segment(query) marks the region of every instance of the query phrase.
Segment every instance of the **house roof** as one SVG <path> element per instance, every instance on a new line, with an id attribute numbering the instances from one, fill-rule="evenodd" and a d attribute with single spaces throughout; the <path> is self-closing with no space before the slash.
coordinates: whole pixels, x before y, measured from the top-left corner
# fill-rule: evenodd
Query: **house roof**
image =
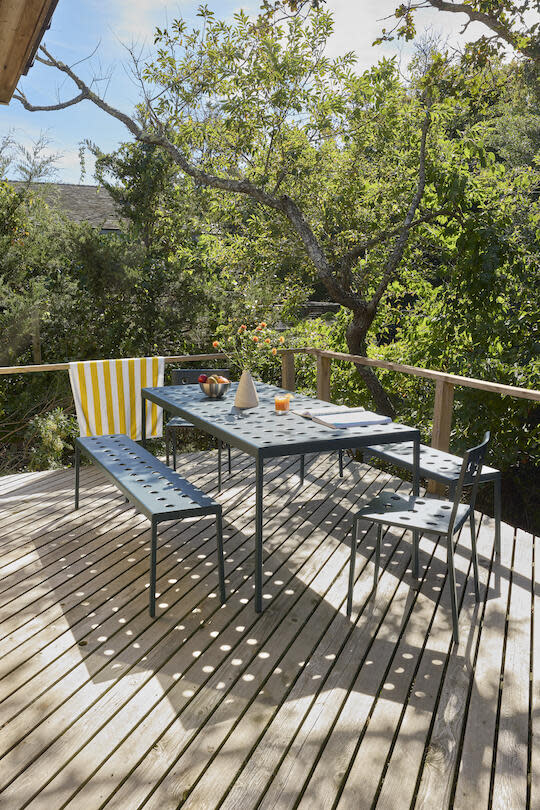
<path id="1" fill-rule="evenodd" d="M 32 183 L 29 188 L 34 192 L 40 194 L 47 204 L 60 210 L 71 220 L 75 222 L 87 222 L 93 226 L 105 230 L 119 230 L 121 226 L 121 220 L 117 213 L 113 199 L 104 188 L 92 185 L 62 184 L 54 183 Z M 19 181 L 8 181 L 15 188 L 20 188 L 27 185 Z"/>
<path id="2" fill-rule="evenodd" d="M 56 7 L 58 0 L 0 0 L 0 103 L 5 104 L 9 103 L 21 75 L 27 73 L 33 62 L 36 51 L 46 30 L 49 26 L 52 15 Z"/>

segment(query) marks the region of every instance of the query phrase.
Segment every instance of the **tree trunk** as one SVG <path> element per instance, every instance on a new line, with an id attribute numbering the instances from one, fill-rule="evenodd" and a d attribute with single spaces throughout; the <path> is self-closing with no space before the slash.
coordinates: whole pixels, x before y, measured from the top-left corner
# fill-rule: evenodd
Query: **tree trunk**
<path id="1" fill-rule="evenodd" d="M 372 322 L 373 318 L 369 313 L 361 310 L 353 313 L 353 318 L 347 329 L 346 336 L 349 351 L 353 354 L 367 356 L 366 336 Z M 392 418 L 395 418 L 395 410 L 390 399 L 372 368 L 367 366 L 355 364 L 359 373 L 374 401 L 377 411 Z"/>

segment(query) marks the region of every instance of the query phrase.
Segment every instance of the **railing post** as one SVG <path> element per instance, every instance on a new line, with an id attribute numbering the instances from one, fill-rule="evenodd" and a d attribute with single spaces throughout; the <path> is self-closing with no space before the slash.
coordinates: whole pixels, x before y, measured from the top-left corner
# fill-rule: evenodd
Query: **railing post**
<path id="1" fill-rule="evenodd" d="M 282 388 L 294 392 L 295 390 L 295 376 L 294 353 L 291 351 L 283 351 L 281 356 L 282 362 Z"/>
<path id="2" fill-rule="evenodd" d="M 454 389 L 454 385 L 444 380 L 438 379 L 436 383 L 431 446 L 445 452 L 449 451 L 451 428 L 453 411 Z M 428 487 L 428 491 L 438 494 L 442 494 L 445 488 L 443 484 L 431 481 Z"/>
<path id="3" fill-rule="evenodd" d="M 324 401 L 330 401 L 330 383 L 331 363 L 331 359 L 318 353 L 317 356 L 317 397 Z"/>
<path id="4" fill-rule="evenodd" d="M 433 420 L 432 437 L 431 446 L 442 451 L 448 452 L 449 448 L 453 409 L 454 389 L 453 385 L 443 380 L 437 380 L 436 384 Z"/>

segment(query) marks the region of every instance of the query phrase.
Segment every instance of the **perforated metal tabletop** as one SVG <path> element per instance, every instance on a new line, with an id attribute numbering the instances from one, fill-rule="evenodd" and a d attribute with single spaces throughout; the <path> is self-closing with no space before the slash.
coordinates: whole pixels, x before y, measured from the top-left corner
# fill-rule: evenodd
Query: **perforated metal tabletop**
<path id="1" fill-rule="evenodd" d="M 255 573 L 256 611 L 262 611 L 262 513 L 263 459 L 283 456 L 359 448 L 370 445 L 409 441 L 413 443 L 414 495 L 419 493 L 418 467 L 420 447 L 420 434 L 418 429 L 397 423 L 338 429 L 328 428 L 294 413 L 295 410 L 322 408 L 331 410 L 334 406 L 330 403 L 296 393 L 291 403 L 291 411 L 281 414 L 275 413 L 274 400 L 276 394 L 288 393 L 281 388 L 263 383 L 256 383 L 259 400 L 258 407 L 246 410 L 235 409 L 234 400 L 237 383 L 233 383 L 224 399 L 208 399 L 197 385 L 163 386 L 142 389 L 143 425 L 144 431 L 146 400 L 154 402 L 171 415 L 183 417 L 202 430 L 254 457 L 256 461 L 256 569 Z"/>

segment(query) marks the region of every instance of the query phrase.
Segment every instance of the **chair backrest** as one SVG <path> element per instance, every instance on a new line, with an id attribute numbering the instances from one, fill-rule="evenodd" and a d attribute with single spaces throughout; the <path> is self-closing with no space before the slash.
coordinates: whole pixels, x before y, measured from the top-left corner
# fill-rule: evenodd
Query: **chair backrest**
<path id="1" fill-rule="evenodd" d="M 189 369 L 177 368 L 172 370 L 171 378 L 173 385 L 196 384 L 200 375 L 205 374 L 208 376 L 215 374 L 229 378 L 230 370 L 222 368 L 216 369 L 210 369 L 206 368 L 202 369 Z"/>
<path id="2" fill-rule="evenodd" d="M 471 490 L 469 506 L 470 510 L 474 512 L 474 508 L 479 479 L 488 444 L 490 440 L 490 432 L 487 430 L 481 444 L 466 451 L 463 460 L 459 477 L 455 491 L 454 503 L 450 523 L 450 530 L 453 526 L 456 518 L 457 510 L 461 500 L 462 492 L 464 486 L 472 486 Z"/>

